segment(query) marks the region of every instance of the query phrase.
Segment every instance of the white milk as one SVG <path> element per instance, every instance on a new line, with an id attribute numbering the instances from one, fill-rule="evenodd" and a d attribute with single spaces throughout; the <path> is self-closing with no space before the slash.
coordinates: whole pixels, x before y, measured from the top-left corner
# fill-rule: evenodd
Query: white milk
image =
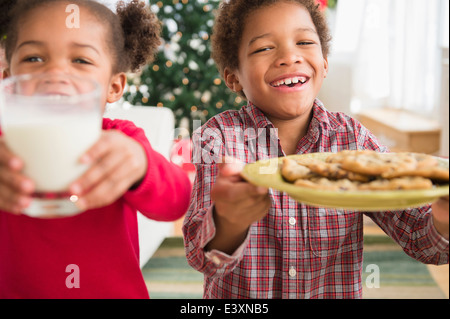
<path id="1" fill-rule="evenodd" d="M 36 192 L 63 192 L 68 190 L 69 185 L 84 173 L 88 167 L 80 163 L 80 157 L 98 140 L 101 130 L 101 119 L 96 116 L 83 117 L 75 115 L 68 119 L 66 118 L 58 120 L 53 119 L 51 123 L 47 121 L 37 121 L 37 123 L 31 123 L 11 124 L 4 127 L 4 138 L 9 148 L 25 162 L 24 174 L 36 182 Z"/>

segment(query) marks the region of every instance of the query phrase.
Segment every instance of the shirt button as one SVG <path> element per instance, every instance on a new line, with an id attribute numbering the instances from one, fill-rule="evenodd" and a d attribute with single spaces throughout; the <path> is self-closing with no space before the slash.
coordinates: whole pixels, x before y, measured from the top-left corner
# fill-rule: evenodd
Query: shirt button
<path id="1" fill-rule="evenodd" d="M 292 218 L 289 218 L 289 223 L 291 226 L 295 226 L 296 224 L 296 219 L 294 217 L 290 217 Z"/>
<path id="2" fill-rule="evenodd" d="M 215 255 L 212 259 L 212 261 L 216 266 L 220 266 L 221 262 L 220 258 L 216 256 Z"/>
<path id="3" fill-rule="evenodd" d="M 295 271 L 294 267 L 291 267 L 289 271 L 289 276 L 291 277 L 295 277 L 296 275 L 296 269 Z"/>

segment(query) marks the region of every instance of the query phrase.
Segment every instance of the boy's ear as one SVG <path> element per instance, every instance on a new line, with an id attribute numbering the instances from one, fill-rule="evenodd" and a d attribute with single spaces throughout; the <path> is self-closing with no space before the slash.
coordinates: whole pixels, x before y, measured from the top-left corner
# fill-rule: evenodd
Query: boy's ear
<path id="1" fill-rule="evenodd" d="M 10 76 L 10 72 L 9 68 L 7 68 L 3 70 L 2 75 L 3 80 L 4 78 L 8 78 Z"/>
<path id="2" fill-rule="evenodd" d="M 230 88 L 233 92 L 241 92 L 243 89 L 242 85 L 239 82 L 239 78 L 235 71 L 231 71 L 229 68 L 225 68 L 224 71 L 224 77 L 225 83 L 229 89 Z"/>
<path id="3" fill-rule="evenodd" d="M 324 58 L 324 78 L 326 78 L 328 73 L 328 68 L 329 70 L 328 65 L 329 67 L 328 60 L 327 58 L 326 58 Z"/>
<path id="4" fill-rule="evenodd" d="M 110 82 L 110 83 L 107 94 L 107 102 L 109 103 L 113 103 L 119 100 L 122 96 L 127 82 L 127 78 L 125 73 L 121 72 L 114 75 L 113 76 Z"/>

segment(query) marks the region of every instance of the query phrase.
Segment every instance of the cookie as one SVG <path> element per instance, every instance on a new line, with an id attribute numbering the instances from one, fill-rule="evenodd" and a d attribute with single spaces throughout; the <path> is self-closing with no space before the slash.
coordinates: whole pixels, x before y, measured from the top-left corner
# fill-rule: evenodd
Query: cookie
<path id="1" fill-rule="evenodd" d="M 434 157 L 430 155 L 421 153 L 399 153 L 402 154 L 406 154 L 415 158 L 417 162 L 416 168 L 420 168 L 431 167 L 439 166 L 439 161 Z"/>
<path id="2" fill-rule="evenodd" d="M 339 163 L 314 162 L 307 167 L 314 173 L 321 176 L 326 178 L 335 180 L 340 179 L 347 179 L 353 181 L 364 182 L 368 182 L 373 179 L 372 176 L 368 175 L 359 174 L 348 170 L 343 169 Z"/>
<path id="3" fill-rule="evenodd" d="M 293 183 L 297 186 L 306 187 L 316 189 L 336 191 L 344 191 L 342 190 L 348 191 L 357 190 L 359 183 L 346 179 L 334 180 L 330 180 L 324 177 L 317 177 L 309 179 L 299 179 Z"/>
<path id="4" fill-rule="evenodd" d="M 437 182 L 449 182 L 449 170 L 442 167 L 436 166 L 434 167 L 421 167 L 411 170 L 404 170 L 392 171 L 384 173 L 381 176 L 386 179 L 390 179 L 405 176 L 416 176 L 430 179 Z"/>
<path id="5" fill-rule="evenodd" d="M 355 151 L 344 151 L 330 156 L 327 162 L 340 163 L 342 168 L 356 173 L 368 175 L 381 175 L 381 174 L 397 170 L 412 170 L 416 168 L 417 164 L 415 157 L 408 153 L 379 153 L 374 151 L 364 150 L 357 150 Z"/>
<path id="6" fill-rule="evenodd" d="M 295 160 L 288 158 L 284 158 L 282 164 L 281 169 L 281 173 L 284 179 L 288 181 L 289 182 L 294 182 L 299 179 L 309 178 L 313 176 L 315 176 L 314 175 L 309 168 L 303 165 L 297 164 L 299 163 Z"/>
<path id="7" fill-rule="evenodd" d="M 339 152 L 331 154 L 325 159 L 325 162 L 330 163 L 342 163 L 342 161 L 346 158 L 350 156 L 363 155 L 369 155 L 373 154 L 373 151 L 367 150 L 344 150 Z"/>
<path id="8" fill-rule="evenodd" d="M 402 177 L 390 179 L 379 179 L 368 183 L 360 184 L 358 188 L 361 190 L 371 190 L 369 191 L 378 190 L 411 190 L 432 189 L 433 185 L 430 179 L 425 178 L 421 177 L 411 177 Z"/>
<path id="9" fill-rule="evenodd" d="M 439 161 L 434 157 L 430 155 L 425 154 L 413 153 L 401 153 L 414 157 L 416 161 L 416 167 L 412 169 L 399 169 L 385 172 L 380 175 L 384 178 L 389 179 L 405 176 L 417 176 L 432 179 L 430 180 L 441 182 L 448 182 L 449 178 L 449 169 L 439 166 Z"/>
<path id="10" fill-rule="evenodd" d="M 369 150 L 347 150 L 328 155 L 325 160 L 307 157 L 291 158 L 284 158 L 282 172 L 283 177 L 289 182 L 299 186 L 325 190 L 338 191 L 346 190 L 375 191 L 406 190 L 431 189 L 434 183 L 449 183 L 449 172 L 448 168 L 441 166 L 439 160 L 432 156 L 425 154 L 405 152 L 401 153 L 380 153 Z"/>

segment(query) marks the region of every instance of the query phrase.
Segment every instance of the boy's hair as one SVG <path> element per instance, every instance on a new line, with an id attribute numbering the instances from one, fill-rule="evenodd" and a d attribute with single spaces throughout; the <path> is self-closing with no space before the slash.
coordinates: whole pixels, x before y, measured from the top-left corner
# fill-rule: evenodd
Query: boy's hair
<path id="1" fill-rule="evenodd" d="M 113 73 L 132 71 L 133 73 L 146 64 L 153 62 L 157 49 L 161 43 L 160 35 L 161 31 L 161 23 L 153 12 L 142 2 L 138 0 L 134 0 L 126 4 L 122 1 L 117 2 L 117 15 L 104 5 L 92 0 L 2 0 L 0 7 L 0 40 L 1 44 L 5 49 L 6 59 L 10 64 L 12 52 L 16 44 L 18 29 L 22 20 L 34 9 L 57 2 L 66 2 L 69 4 L 75 4 L 85 8 L 98 19 L 99 23 L 104 23 L 107 28 L 107 36 L 106 43 L 112 55 L 113 61 Z M 43 17 L 44 20 L 50 17 Z"/>
<path id="2" fill-rule="evenodd" d="M 256 10 L 282 1 L 297 3 L 305 7 L 311 17 L 319 36 L 322 49 L 322 53 L 324 57 L 328 56 L 331 38 L 326 19 L 320 10 L 317 0 L 223 0 L 217 12 L 213 32 L 211 37 L 212 45 L 212 56 L 222 76 L 225 68 L 229 68 L 236 71 L 239 67 L 238 52 L 247 17 Z"/>

